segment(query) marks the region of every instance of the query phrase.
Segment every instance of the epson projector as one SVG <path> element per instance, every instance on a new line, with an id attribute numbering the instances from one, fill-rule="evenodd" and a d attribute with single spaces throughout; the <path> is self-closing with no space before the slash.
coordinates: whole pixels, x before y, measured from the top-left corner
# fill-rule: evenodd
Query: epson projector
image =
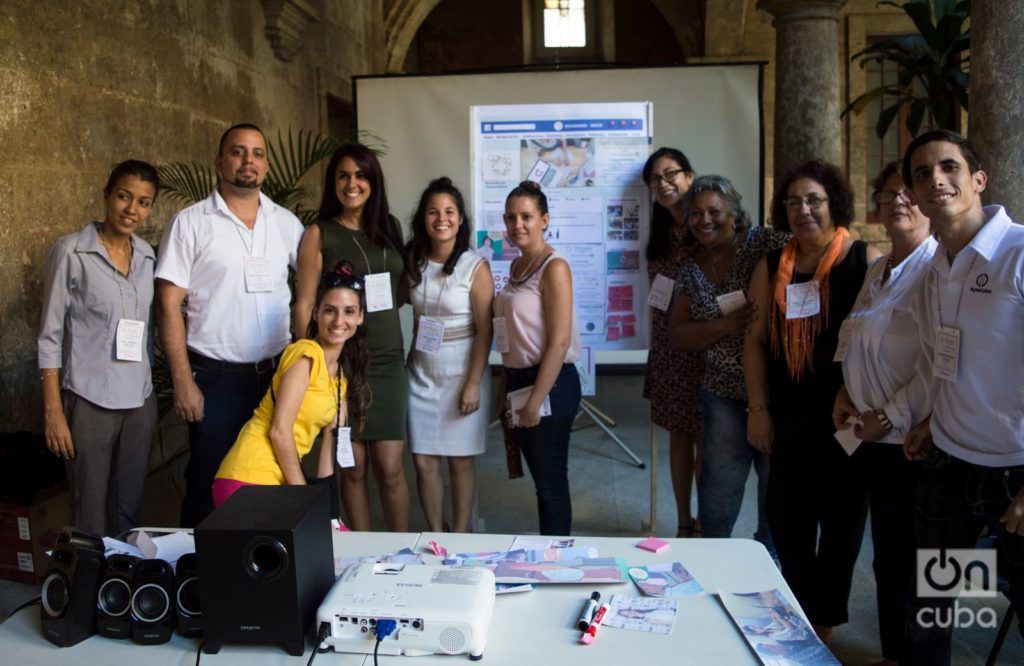
<path id="1" fill-rule="evenodd" d="M 317 614 L 318 626 L 329 625 L 329 632 L 320 645 L 341 652 L 373 654 L 377 641 L 374 630 L 380 620 L 395 620 L 396 630 L 383 639 L 378 649 L 378 654 L 416 656 L 435 654 L 469 654 L 471 661 L 482 658 L 495 600 L 495 581 L 493 573 L 485 568 L 378 563 L 374 564 L 353 564 L 344 571 L 320 606 Z"/>

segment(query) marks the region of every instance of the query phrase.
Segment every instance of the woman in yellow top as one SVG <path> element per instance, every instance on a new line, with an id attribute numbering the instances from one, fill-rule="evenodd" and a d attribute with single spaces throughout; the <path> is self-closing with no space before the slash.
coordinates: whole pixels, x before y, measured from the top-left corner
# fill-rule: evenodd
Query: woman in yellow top
<path id="1" fill-rule="evenodd" d="M 333 477 L 335 443 L 348 441 L 347 423 L 361 424 L 367 404 L 365 382 L 367 358 L 362 324 L 365 310 L 365 290 L 363 280 L 352 273 L 348 262 L 342 262 L 334 272 L 323 274 L 318 286 L 314 311 L 307 329 L 307 337 L 288 346 L 283 353 L 269 390 L 221 463 L 213 483 L 213 498 L 217 507 L 243 485 L 303 485 L 307 483 L 299 462 L 311 449 L 317 434 L 322 431 L 323 438 L 315 477 L 322 482 Z"/>

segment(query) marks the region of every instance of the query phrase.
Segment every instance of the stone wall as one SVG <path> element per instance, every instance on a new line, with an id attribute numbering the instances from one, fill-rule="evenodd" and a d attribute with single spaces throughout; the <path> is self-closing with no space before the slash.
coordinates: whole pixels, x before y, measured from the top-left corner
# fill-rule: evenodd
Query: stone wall
<path id="1" fill-rule="evenodd" d="M 288 63 L 276 57 L 265 33 L 267 19 L 263 7 L 283 4 L 272 0 L 87 0 L 70 4 L 58 0 L 4 0 L 0 16 L 0 415 L 0 430 L 41 429 L 41 395 L 37 378 L 35 341 L 40 310 L 41 270 L 48 247 L 59 237 L 77 230 L 103 212 L 101 190 L 111 165 L 130 156 L 154 162 L 212 160 L 219 134 L 233 122 L 256 122 L 272 135 L 279 129 L 326 129 L 326 95 L 351 99 L 351 76 L 383 71 L 383 13 L 381 0 L 296 0 L 294 4 L 312 9 L 319 17 L 304 30 L 299 50 Z M 142 234 L 154 243 L 177 206 L 161 199 Z"/>

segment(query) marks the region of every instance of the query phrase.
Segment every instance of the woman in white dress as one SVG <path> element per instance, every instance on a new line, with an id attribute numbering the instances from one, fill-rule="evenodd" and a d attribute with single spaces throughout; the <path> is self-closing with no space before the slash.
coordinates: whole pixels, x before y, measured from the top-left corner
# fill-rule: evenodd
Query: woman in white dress
<path id="1" fill-rule="evenodd" d="M 461 193 L 446 176 L 432 181 L 421 197 L 411 224 L 413 235 L 408 246 L 411 303 L 415 314 L 415 340 L 407 361 L 409 384 L 408 436 L 416 467 L 419 496 L 430 531 L 442 531 L 444 524 L 442 456 L 448 459 L 452 497 L 452 532 L 469 532 L 476 487 L 474 456 L 484 453 L 489 412 L 479 406 L 490 404 L 490 380 L 488 358 L 492 336 L 493 278 L 487 262 L 470 249 L 471 228 Z"/>

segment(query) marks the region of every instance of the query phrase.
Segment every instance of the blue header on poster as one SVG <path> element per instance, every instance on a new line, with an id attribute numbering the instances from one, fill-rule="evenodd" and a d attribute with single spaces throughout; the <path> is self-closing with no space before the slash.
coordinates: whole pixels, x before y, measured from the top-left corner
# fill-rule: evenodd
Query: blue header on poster
<path id="1" fill-rule="evenodd" d="M 487 135 L 521 133 L 525 132 L 548 133 L 596 132 L 619 131 L 642 131 L 644 127 L 644 118 L 616 118 L 612 119 L 537 120 L 492 121 L 481 123 L 481 133 Z"/>

